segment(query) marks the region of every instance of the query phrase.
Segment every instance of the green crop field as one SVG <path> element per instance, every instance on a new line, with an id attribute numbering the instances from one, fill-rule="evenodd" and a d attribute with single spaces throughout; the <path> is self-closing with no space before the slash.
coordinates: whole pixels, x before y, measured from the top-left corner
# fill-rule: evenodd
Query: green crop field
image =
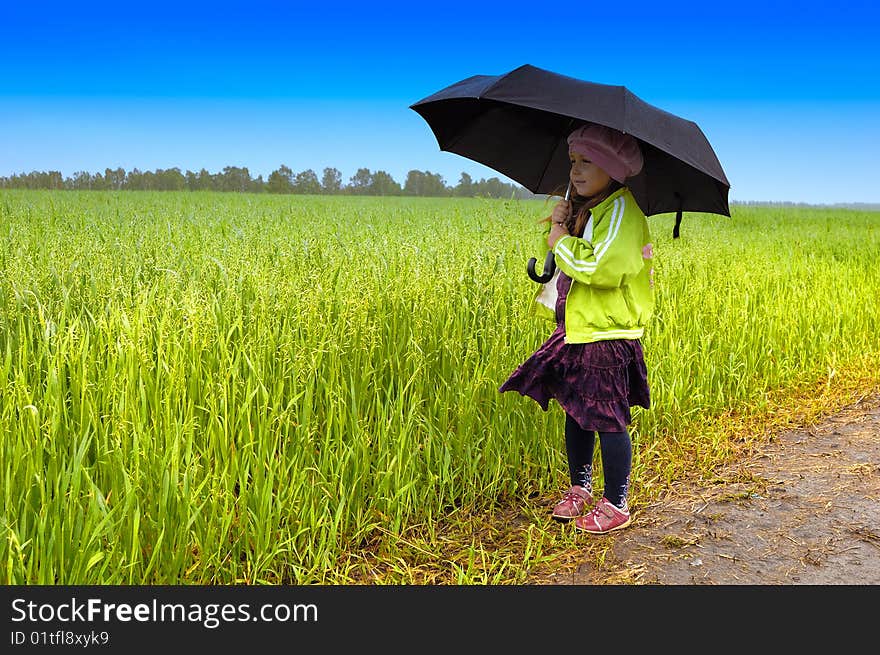
<path id="1" fill-rule="evenodd" d="M 538 221 L 551 207 L 542 201 L 122 192 L 64 192 L 0 190 L 0 491 L 0 583 L 11 584 L 516 583 L 586 538 L 548 520 L 547 499 L 567 485 L 560 408 L 544 413 L 532 400 L 496 391 L 510 372 L 539 346 L 554 327 L 527 315 L 537 287 L 524 273 L 527 258 L 537 255 Z M 686 213 L 680 239 L 671 239 L 673 216 L 652 216 L 658 305 L 644 341 L 654 406 L 633 416 L 634 461 L 631 504 L 636 509 L 679 481 L 711 479 L 713 468 L 735 457 L 766 428 L 830 406 L 880 381 L 880 213 L 824 208 L 733 206 L 733 218 Z"/>

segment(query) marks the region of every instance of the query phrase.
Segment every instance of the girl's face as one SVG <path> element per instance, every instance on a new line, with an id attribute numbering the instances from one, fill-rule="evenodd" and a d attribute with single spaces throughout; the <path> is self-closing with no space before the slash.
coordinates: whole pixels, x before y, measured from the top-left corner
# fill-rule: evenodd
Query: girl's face
<path id="1" fill-rule="evenodd" d="M 604 170 L 597 165 L 586 159 L 581 154 L 574 152 L 570 152 L 570 160 L 571 164 L 570 177 L 571 182 L 578 195 L 585 197 L 589 197 L 603 190 L 610 182 L 611 178 Z"/>

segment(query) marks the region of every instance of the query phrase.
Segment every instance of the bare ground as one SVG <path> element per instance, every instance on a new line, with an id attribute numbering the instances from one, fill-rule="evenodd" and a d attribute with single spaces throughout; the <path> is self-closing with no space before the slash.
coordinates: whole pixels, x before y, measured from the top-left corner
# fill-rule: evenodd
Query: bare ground
<path id="1" fill-rule="evenodd" d="M 600 567 L 584 560 L 575 566 L 530 580 L 530 584 L 776 585 L 880 585 L 880 394 L 868 396 L 815 425 L 778 434 L 760 453 L 721 472 L 718 483 L 708 488 L 676 490 L 660 502 L 638 509 L 629 528 L 593 539 L 606 540 L 607 553 Z"/>

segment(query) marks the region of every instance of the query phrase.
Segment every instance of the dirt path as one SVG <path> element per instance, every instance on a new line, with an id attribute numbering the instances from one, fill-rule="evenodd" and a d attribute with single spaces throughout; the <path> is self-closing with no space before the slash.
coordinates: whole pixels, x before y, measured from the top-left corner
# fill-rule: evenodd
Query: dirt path
<path id="1" fill-rule="evenodd" d="M 602 568 L 582 563 L 573 571 L 554 573 L 536 584 L 599 584 L 851 585 L 880 585 L 880 394 L 864 399 L 813 426 L 780 434 L 756 457 L 722 472 L 718 486 L 672 495 L 661 503 L 641 508 L 630 528 L 602 537 L 611 546 Z"/>

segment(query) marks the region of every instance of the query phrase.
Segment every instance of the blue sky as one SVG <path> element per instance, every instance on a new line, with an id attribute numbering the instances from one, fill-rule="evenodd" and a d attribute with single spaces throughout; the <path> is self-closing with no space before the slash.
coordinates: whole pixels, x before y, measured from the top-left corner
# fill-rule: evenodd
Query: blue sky
<path id="1" fill-rule="evenodd" d="M 880 11 L 873 2 L 735 2 L 718 4 L 670 2 L 583 3 L 576 12 L 572 3 L 478 2 L 409 3 L 189 2 L 8 3 L 0 15 L 0 175 L 42 170 L 98 172 L 107 167 L 220 171 L 225 165 L 244 166 L 265 177 L 284 163 L 295 171 L 338 167 L 346 182 L 360 167 L 386 171 L 401 183 L 410 169 L 430 170 L 454 185 L 463 171 L 478 179 L 498 173 L 454 154 L 440 152 L 428 126 L 408 105 L 456 81 L 477 74 L 499 75 L 525 63 L 594 82 L 625 85 L 644 100 L 698 123 L 710 140 L 731 183 L 733 201 L 880 202 L 880 47 Z"/>

